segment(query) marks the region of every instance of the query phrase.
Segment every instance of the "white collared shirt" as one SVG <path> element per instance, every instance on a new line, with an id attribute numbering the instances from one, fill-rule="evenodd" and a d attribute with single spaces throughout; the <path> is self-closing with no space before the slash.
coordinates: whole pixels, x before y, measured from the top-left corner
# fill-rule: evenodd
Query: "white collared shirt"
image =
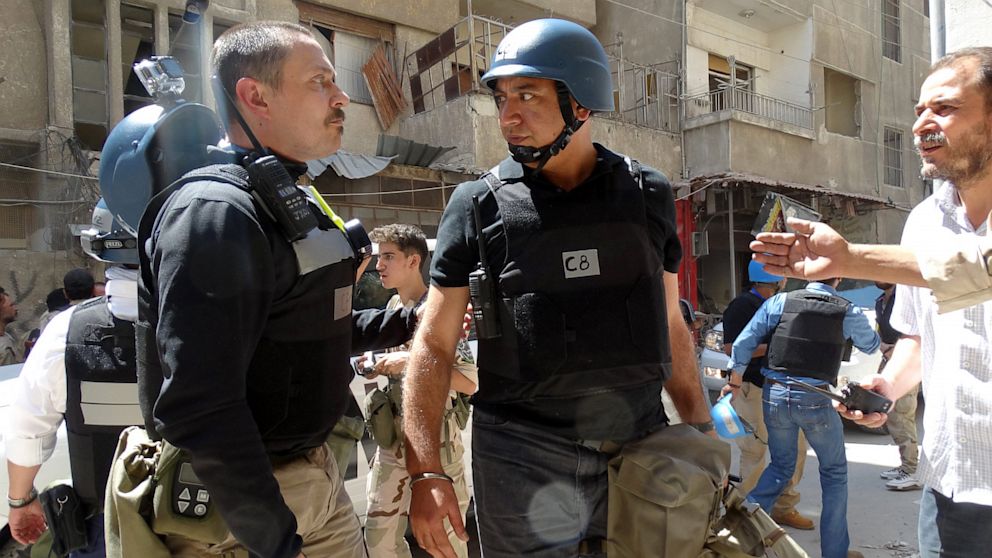
<path id="1" fill-rule="evenodd" d="M 7 414 L 7 424 L 3 425 L 7 459 L 16 464 L 26 467 L 40 465 L 50 458 L 55 448 L 57 430 L 63 421 L 66 408 L 66 378 L 65 361 L 66 339 L 72 315 L 78 306 L 74 306 L 56 315 L 45 328 L 25 363 L 15 384 L 16 393 Z M 112 280 L 106 285 L 112 313 L 120 319 L 134 321 L 136 317 L 136 284 L 132 281 Z"/>
<path id="2" fill-rule="evenodd" d="M 929 289 L 899 285 L 891 320 L 892 326 L 905 334 L 921 336 L 922 387 L 926 403 L 924 415 L 924 434 L 920 464 L 917 473 L 922 482 L 956 501 L 992 505 L 992 342 L 992 301 L 940 314 Z M 953 186 L 946 182 L 938 191 L 915 207 L 905 224 L 902 245 L 918 251 L 935 249 L 951 242 L 988 236 L 985 222 L 976 230 L 968 219 Z"/>

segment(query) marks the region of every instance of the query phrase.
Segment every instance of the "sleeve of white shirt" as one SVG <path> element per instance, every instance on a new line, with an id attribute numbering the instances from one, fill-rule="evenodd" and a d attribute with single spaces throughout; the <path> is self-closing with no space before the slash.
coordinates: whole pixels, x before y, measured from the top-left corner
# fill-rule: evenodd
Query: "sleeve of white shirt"
<path id="1" fill-rule="evenodd" d="M 992 256 L 992 237 L 971 235 L 957 235 L 946 242 L 931 242 L 920 245 L 917 257 L 922 275 L 927 280 L 940 313 L 945 313 L 975 305 L 992 299 L 992 276 L 989 269 L 989 261 Z"/>
<path id="2" fill-rule="evenodd" d="M 919 336 L 918 316 L 922 309 L 918 298 L 921 294 L 921 287 L 911 287 L 897 284 L 890 323 L 893 328 L 905 335 Z M 920 212 L 914 209 L 904 226 L 901 245 L 913 249 L 919 248 L 921 238 L 914 238 L 914 232 L 919 225 Z"/>
<path id="3" fill-rule="evenodd" d="M 55 447 L 57 430 L 64 419 L 66 404 L 66 382 L 65 359 L 66 340 L 70 318 L 75 306 L 55 316 L 47 326 L 28 357 L 15 384 L 14 400 L 8 410 L 5 434 L 6 456 L 9 461 L 25 467 L 40 465 L 52 455 Z"/>

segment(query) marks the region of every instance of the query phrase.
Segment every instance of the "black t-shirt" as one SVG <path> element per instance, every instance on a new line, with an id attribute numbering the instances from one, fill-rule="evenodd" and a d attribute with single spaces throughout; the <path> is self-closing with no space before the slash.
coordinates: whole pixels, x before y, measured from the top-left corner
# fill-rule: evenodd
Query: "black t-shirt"
<path id="1" fill-rule="evenodd" d="M 482 235 L 490 272 L 494 277 L 515 264 L 508 257 L 505 233 L 496 198 L 482 179 L 460 185 L 452 195 L 440 222 L 431 273 L 432 281 L 435 286 L 454 288 L 467 286 L 470 273 L 476 269 L 479 261 L 478 240 L 472 209 L 474 196 L 479 196 L 482 227 Z M 488 404 L 491 411 L 495 405 L 524 421 L 530 418 L 555 416 L 570 417 L 588 401 L 580 399 L 585 396 L 552 398 L 542 397 L 553 378 L 544 382 L 503 382 L 498 374 L 487 375 L 485 362 L 480 362 L 480 386 L 475 401 L 480 408 Z M 677 233 L 673 191 L 667 178 L 657 170 L 641 165 L 645 206 L 649 239 L 665 271 L 677 272 L 682 253 Z M 604 203 L 610 203 L 609 189 L 615 182 L 616 173 L 631 173 L 622 156 L 596 144 L 598 156 L 596 165 L 589 178 L 570 192 L 560 190 L 541 175 L 522 165 L 506 162 L 500 168 L 500 178 L 504 180 L 522 179 L 531 190 L 539 191 L 543 199 L 560 197 L 565 205 L 570 202 L 569 194 L 580 192 L 602 192 Z M 642 385 L 627 399 L 636 423 L 643 426 L 655 425 L 664 420 L 664 413 L 658 397 L 644 397 Z M 623 399 L 623 391 L 617 389 L 614 393 Z M 547 426 L 543 418 L 534 422 Z"/>
<path id="2" fill-rule="evenodd" d="M 734 298 L 723 313 L 723 337 L 724 343 L 732 344 L 741 333 L 764 302 L 762 298 L 750 290 Z M 750 361 L 743 376 L 743 380 L 759 386 L 763 385 L 764 379 L 761 373 L 761 368 L 767 357 L 757 357 Z"/>
<path id="3" fill-rule="evenodd" d="M 508 264 L 505 236 L 497 203 L 483 179 L 460 184 L 450 198 L 439 225 L 435 253 L 432 260 L 431 277 L 433 284 L 442 287 L 467 287 L 469 274 L 477 268 L 479 257 L 476 229 L 472 214 L 473 208 L 472 197 L 478 196 L 487 257 L 490 269 L 495 275 Z M 677 235 L 674 195 L 667 177 L 655 169 L 641 165 L 646 207 L 652 242 L 667 272 L 677 273 L 682 254 L 682 248 Z M 595 143 L 599 157 L 593 173 L 579 188 L 594 182 L 600 182 L 621 166 L 620 172 L 627 172 L 624 158 Z M 527 167 L 522 167 L 528 187 L 566 196 L 570 193 L 560 189 Z"/>

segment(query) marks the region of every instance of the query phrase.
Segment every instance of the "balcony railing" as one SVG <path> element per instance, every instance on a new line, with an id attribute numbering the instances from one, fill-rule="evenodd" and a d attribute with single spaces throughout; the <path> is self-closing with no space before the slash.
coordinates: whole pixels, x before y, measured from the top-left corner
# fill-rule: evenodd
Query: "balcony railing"
<path id="1" fill-rule="evenodd" d="M 467 17 L 405 58 L 404 62 L 415 114 L 427 112 L 471 92 L 490 93 L 480 79 L 488 69 L 498 44 L 513 27 L 483 16 L 473 15 Z M 678 131 L 678 77 L 676 73 L 665 71 L 657 66 L 648 66 L 631 63 L 620 56 L 609 56 L 614 89 L 615 112 L 599 114 L 608 118 L 673 132 Z"/>
<path id="2" fill-rule="evenodd" d="M 733 110 L 740 111 L 809 130 L 813 129 L 812 111 L 806 107 L 769 96 L 756 93 L 744 89 L 727 87 L 725 88 L 685 97 L 686 116 L 690 118 L 704 114 L 726 110 Z"/>

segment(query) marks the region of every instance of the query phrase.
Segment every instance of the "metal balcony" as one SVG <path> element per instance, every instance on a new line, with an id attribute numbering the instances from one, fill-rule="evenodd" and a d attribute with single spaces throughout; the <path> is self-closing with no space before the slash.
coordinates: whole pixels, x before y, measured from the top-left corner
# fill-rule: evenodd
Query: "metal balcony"
<path id="1" fill-rule="evenodd" d="M 811 109 L 800 105 L 740 88 L 728 87 L 685 97 L 686 118 L 691 118 L 727 110 L 738 111 L 808 130 L 813 130 L 813 119 Z"/>

